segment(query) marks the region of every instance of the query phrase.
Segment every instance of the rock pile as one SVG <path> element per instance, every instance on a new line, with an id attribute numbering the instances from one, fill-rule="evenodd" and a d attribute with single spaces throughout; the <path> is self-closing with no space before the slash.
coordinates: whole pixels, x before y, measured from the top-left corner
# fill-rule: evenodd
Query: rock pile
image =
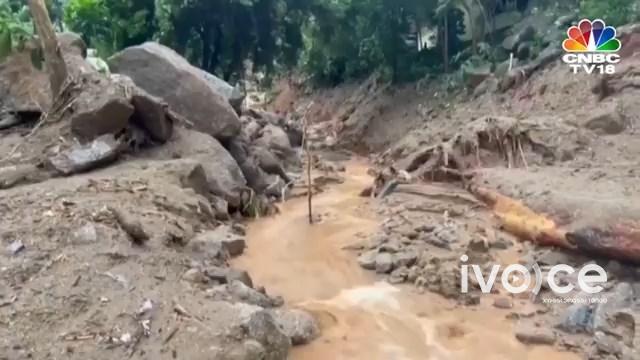
<path id="1" fill-rule="evenodd" d="M 270 211 L 273 198 L 279 198 L 296 179 L 301 132 L 298 126 L 272 113 L 250 109 L 242 113 L 242 96 L 227 83 L 194 67 L 172 50 L 151 42 L 126 49 L 109 60 L 112 75 L 100 73 L 85 61 L 86 47 L 77 34 L 60 34 L 60 44 L 71 76 L 58 97 L 51 98 L 46 74 L 34 67 L 28 54 L 18 54 L 0 66 L 0 128 L 5 129 L 0 135 L 0 187 L 10 212 L 0 206 L 3 248 L 9 249 L 0 253 L 0 318 L 14 317 L 11 334 L 0 329 L 0 353 L 15 357 L 45 357 L 52 353 L 75 353 L 79 358 L 105 350 L 104 358 L 140 356 L 163 357 L 168 352 L 190 358 L 253 359 L 286 359 L 290 346 L 309 342 L 319 335 L 318 325 L 307 312 L 282 308 L 284 300 L 267 294 L 246 272 L 229 267 L 229 260 L 245 251 L 244 226 L 230 222 L 234 215 L 257 215 Z M 37 313 L 56 313 L 55 319 L 38 329 L 33 328 L 39 317 L 15 315 L 30 307 Z M 61 341 L 27 343 L 47 332 L 61 334 Z M 47 265 L 42 261 L 55 251 L 60 257 Z M 33 338 L 19 339 L 16 334 L 32 334 Z M 26 296 L 37 287 L 48 289 Z"/>

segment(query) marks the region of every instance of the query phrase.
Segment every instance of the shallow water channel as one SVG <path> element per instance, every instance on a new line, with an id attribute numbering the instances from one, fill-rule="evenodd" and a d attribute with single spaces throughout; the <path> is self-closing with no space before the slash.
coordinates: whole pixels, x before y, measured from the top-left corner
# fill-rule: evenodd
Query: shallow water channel
<path id="1" fill-rule="evenodd" d="M 518 342 L 513 335 L 513 321 L 506 320 L 506 311 L 483 305 L 472 308 L 461 307 L 434 294 L 420 294 L 412 286 L 390 286 L 375 275 L 360 268 L 356 261 L 356 253 L 343 249 L 350 245 L 362 242 L 365 235 L 374 231 L 381 220 L 376 217 L 367 199 L 359 197 L 358 193 L 370 182 L 364 163 L 350 162 L 347 167 L 346 181 L 314 197 L 314 211 L 323 219 L 318 224 L 308 225 L 306 198 L 296 198 L 281 205 L 281 215 L 254 221 L 248 226 L 248 251 L 234 262 L 236 266 L 247 270 L 251 273 L 255 283 L 266 287 L 270 293 L 283 296 L 290 306 L 303 308 L 311 312 L 320 320 L 323 335 L 311 344 L 293 349 L 291 358 L 295 360 L 405 360 L 477 360 L 567 360 L 580 359 L 577 355 L 560 352 L 550 347 L 528 347 Z"/>

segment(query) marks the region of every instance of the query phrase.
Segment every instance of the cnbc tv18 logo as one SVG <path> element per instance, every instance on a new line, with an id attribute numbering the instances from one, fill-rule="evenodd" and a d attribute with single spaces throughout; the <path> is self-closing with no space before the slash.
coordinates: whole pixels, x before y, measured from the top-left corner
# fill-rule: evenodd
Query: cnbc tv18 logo
<path id="1" fill-rule="evenodd" d="M 604 21 L 599 19 L 592 21 L 584 19 L 579 22 L 577 26 L 571 26 L 567 31 L 568 38 L 564 40 L 562 46 L 566 53 L 562 58 L 564 62 L 568 64 L 574 74 L 581 72 L 589 74 L 611 74 L 615 73 L 615 66 L 620 60 L 620 56 L 616 53 L 621 47 L 621 43 L 616 37 L 616 29 L 611 26 L 606 26 Z"/>

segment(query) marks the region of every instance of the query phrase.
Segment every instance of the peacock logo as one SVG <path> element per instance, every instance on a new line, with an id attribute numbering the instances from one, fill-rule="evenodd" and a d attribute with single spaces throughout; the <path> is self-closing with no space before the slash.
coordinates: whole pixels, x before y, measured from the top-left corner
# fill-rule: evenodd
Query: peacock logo
<path id="1" fill-rule="evenodd" d="M 613 74 L 616 70 L 615 65 L 621 61 L 620 57 L 616 52 L 621 49 L 621 44 L 620 40 L 616 38 L 616 29 L 611 26 L 607 26 L 603 20 L 599 19 L 592 21 L 584 19 L 579 22 L 577 26 L 571 26 L 567 31 L 568 38 L 563 41 L 562 46 L 566 53 L 562 58 L 565 63 L 568 64 L 574 74 L 581 72 L 589 74 Z"/>
<path id="2" fill-rule="evenodd" d="M 577 26 L 571 26 L 567 31 L 568 39 L 563 40 L 563 49 L 567 52 L 617 52 L 621 47 L 621 42 L 616 37 L 616 29 L 611 26 L 607 26 L 603 20 L 599 19 L 592 21 L 584 19 L 579 22 Z"/>

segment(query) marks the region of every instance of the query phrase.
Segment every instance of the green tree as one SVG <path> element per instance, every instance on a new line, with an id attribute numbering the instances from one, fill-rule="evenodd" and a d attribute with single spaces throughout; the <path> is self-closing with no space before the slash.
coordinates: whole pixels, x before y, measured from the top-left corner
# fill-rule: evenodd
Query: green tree
<path id="1" fill-rule="evenodd" d="M 580 12 L 583 17 L 591 19 L 603 19 L 608 25 L 617 26 L 640 20 L 640 3 L 636 0 L 610 0 L 606 1 L 590 0 L 580 0 Z"/>
<path id="2" fill-rule="evenodd" d="M 82 34 L 89 45 L 97 48 L 101 56 L 106 56 L 124 47 L 138 44 L 144 41 L 152 39 L 156 30 L 155 13 L 155 0 L 69 0 L 64 10 L 64 20 L 71 30 Z"/>

